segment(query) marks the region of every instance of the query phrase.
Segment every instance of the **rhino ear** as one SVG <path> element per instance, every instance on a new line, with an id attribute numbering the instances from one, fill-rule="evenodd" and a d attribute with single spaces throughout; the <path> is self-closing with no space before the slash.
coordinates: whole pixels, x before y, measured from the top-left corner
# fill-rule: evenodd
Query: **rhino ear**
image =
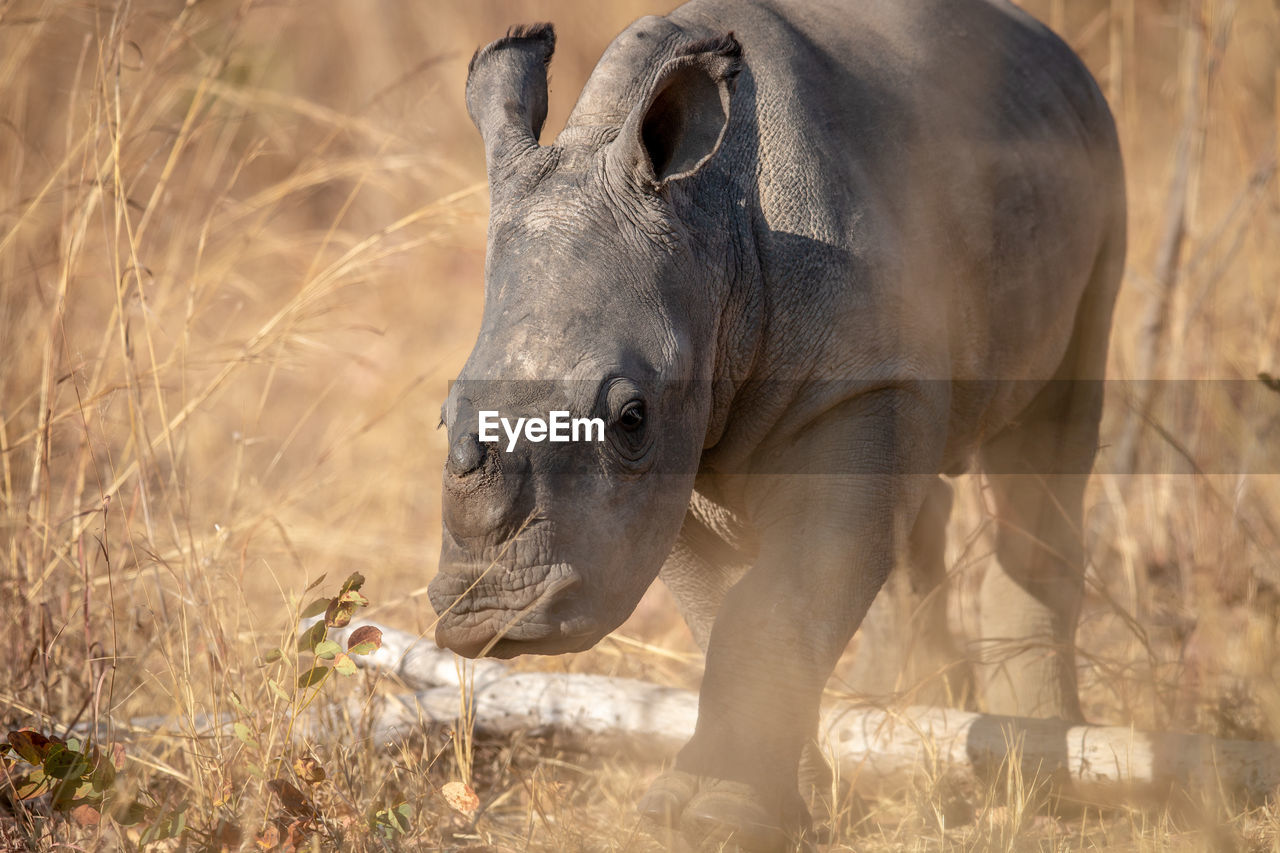
<path id="1" fill-rule="evenodd" d="M 490 177 L 512 159 L 538 146 L 538 140 L 547 112 L 547 66 L 554 51 L 556 38 L 552 24 L 541 23 L 510 28 L 506 36 L 478 50 L 469 64 L 465 95 L 467 110 L 483 138 Z"/>
<path id="2" fill-rule="evenodd" d="M 725 36 L 693 43 L 663 65 L 652 86 L 627 118 L 615 143 L 615 156 L 628 168 L 660 190 L 667 184 L 694 175 L 719 148 L 729 121 L 730 100 L 735 80 L 741 65 L 741 46 L 730 32 Z"/>

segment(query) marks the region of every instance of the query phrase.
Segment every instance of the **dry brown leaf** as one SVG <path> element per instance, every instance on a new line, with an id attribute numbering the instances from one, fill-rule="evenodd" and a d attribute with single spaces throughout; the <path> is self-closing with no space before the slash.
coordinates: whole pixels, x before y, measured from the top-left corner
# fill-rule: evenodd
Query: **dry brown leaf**
<path id="1" fill-rule="evenodd" d="M 274 825 L 269 825 L 255 837 L 255 842 L 258 847 L 263 850 L 271 850 L 279 846 L 280 838 L 280 833 L 278 828 Z"/>
<path id="2" fill-rule="evenodd" d="M 215 851 L 234 851 L 239 850 L 242 840 L 242 832 L 239 826 L 235 823 L 224 819 L 219 821 L 211 836 L 211 845 Z"/>
<path id="3" fill-rule="evenodd" d="M 441 790 L 446 802 L 453 808 L 469 817 L 474 815 L 480 804 L 479 798 L 471 787 L 466 783 L 456 781 L 445 784 Z"/>
<path id="4" fill-rule="evenodd" d="M 77 825 L 84 827 L 97 826 L 100 821 L 100 813 L 97 807 L 87 804 L 81 804 L 71 810 L 70 815 Z"/>
<path id="5" fill-rule="evenodd" d="M 299 779 L 308 784 L 315 784 L 325 780 L 326 773 L 322 765 L 313 755 L 307 754 L 295 760 L 293 768 Z"/>
<path id="6" fill-rule="evenodd" d="M 382 639 L 382 632 L 378 627 L 371 625 L 362 625 L 354 630 L 349 637 L 347 645 L 348 651 L 357 654 L 366 654 L 381 647 Z"/>
<path id="7" fill-rule="evenodd" d="M 269 781 L 268 786 L 279 799 L 286 812 L 293 816 L 310 819 L 316 815 L 317 811 L 305 794 L 286 780 L 277 778 Z"/>

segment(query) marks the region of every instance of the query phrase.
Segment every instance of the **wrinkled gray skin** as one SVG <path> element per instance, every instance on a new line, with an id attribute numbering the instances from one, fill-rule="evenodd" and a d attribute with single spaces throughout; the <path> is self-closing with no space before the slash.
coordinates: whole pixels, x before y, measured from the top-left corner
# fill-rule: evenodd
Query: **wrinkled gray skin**
<path id="1" fill-rule="evenodd" d="M 609 46 L 555 144 L 539 146 L 553 33 L 546 25 L 519 29 L 476 53 L 466 99 L 487 148 L 491 205 L 482 332 L 444 407 L 451 450 L 444 478 L 444 542 L 440 572 L 430 588 L 441 644 L 473 657 L 585 650 L 623 621 L 660 570 L 707 655 L 696 733 L 640 807 L 695 837 L 732 831 L 742 847 L 773 850 L 804 831 L 810 819 L 797 789 L 797 768 L 813 737 L 822 687 L 897 559 L 906 559 L 911 590 L 927 593 L 938 582 L 950 490 L 937 475 L 982 466 L 998 518 L 997 559 L 983 581 L 981 631 L 1003 645 L 980 665 L 986 708 L 998 712 L 1079 718 L 1072 647 L 1082 587 L 1081 498 L 1097 445 L 1102 388 L 1100 380 L 1124 249 L 1123 174 L 1111 115 L 1089 73 L 1061 41 L 1012 5 L 994 0 L 864 0 L 858 3 L 693 1 L 665 17 L 641 18 Z M 564 409 L 609 423 L 605 443 L 482 445 L 476 439 L 478 409 L 513 417 Z"/>

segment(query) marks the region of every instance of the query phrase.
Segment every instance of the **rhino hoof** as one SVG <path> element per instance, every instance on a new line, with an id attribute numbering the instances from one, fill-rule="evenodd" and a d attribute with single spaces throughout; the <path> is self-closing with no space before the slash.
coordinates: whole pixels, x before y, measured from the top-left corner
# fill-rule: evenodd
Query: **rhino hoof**
<path id="1" fill-rule="evenodd" d="M 794 850 L 810 851 L 814 848 L 804 837 L 809 822 L 806 813 L 790 814 L 791 820 L 780 820 L 775 811 L 767 808 L 753 789 L 744 784 L 698 777 L 679 771 L 669 771 L 656 779 L 638 805 L 644 817 L 663 827 L 680 829 L 688 841 L 697 849 L 738 849 L 752 853 L 771 853 Z"/>
<path id="2" fill-rule="evenodd" d="M 663 827 L 673 828 L 677 826 L 685 806 L 697 791 L 697 779 L 690 774 L 679 771 L 672 770 L 662 774 L 654 781 L 637 806 L 642 816 Z"/>
<path id="3" fill-rule="evenodd" d="M 701 844 L 710 841 L 714 846 L 730 840 L 746 851 L 770 853 L 787 849 L 787 835 L 749 791 L 739 790 L 742 786 L 725 783 L 713 784 L 702 790 L 685 808 L 682 823 L 688 835 Z"/>

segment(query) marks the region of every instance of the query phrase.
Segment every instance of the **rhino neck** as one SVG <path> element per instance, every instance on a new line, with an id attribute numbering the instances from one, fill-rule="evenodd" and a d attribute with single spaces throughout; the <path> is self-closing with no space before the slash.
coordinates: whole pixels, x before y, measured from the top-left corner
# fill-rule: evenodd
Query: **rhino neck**
<path id="1" fill-rule="evenodd" d="M 749 229 L 741 222 L 730 222 L 731 230 L 725 269 L 727 276 L 719 298 L 712 391 L 712 402 L 703 450 L 715 447 L 722 439 L 740 388 L 756 374 L 758 354 L 762 351 L 765 334 L 765 304 L 760 267 Z"/>

